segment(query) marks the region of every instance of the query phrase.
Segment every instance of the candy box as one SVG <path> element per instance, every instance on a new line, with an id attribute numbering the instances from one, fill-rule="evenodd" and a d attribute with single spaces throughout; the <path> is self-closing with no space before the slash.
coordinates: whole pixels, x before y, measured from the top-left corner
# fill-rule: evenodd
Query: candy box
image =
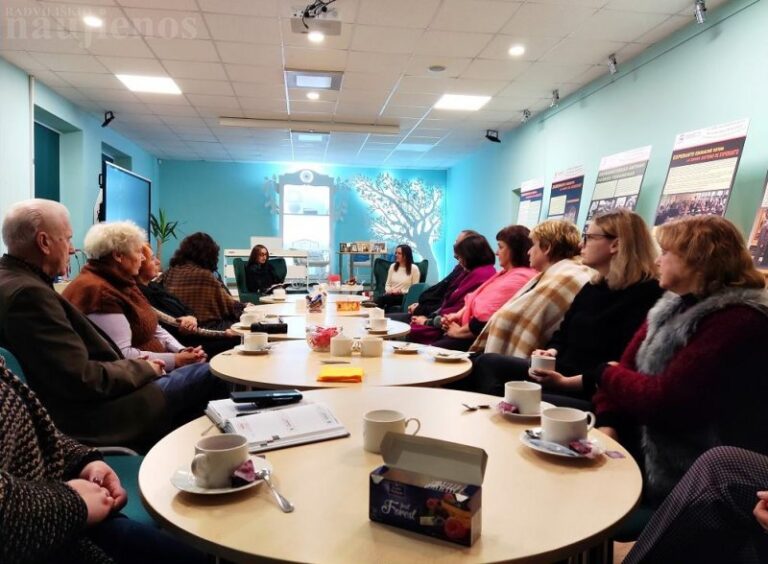
<path id="1" fill-rule="evenodd" d="M 430 438 L 396 433 L 388 433 L 380 445 L 385 464 L 371 472 L 369 482 L 369 516 L 371 520 L 470 547 L 481 533 L 481 509 L 482 483 L 488 456 L 483 449 Z"/>

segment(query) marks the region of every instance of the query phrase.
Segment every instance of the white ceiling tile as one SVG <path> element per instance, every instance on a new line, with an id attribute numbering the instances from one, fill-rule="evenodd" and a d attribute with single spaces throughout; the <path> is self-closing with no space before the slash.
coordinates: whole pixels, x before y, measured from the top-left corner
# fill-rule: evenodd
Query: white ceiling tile
<path id="1" fill-rule="evenodd" d="M 279 14 L 278 4 L 277 0 L 198 0 L 200 8 L 203 12 L 211 12 L 227 14 L 258 16 L 268 18 L 277 18 Z"/>
<path id="2" fill-rule="evenodd" d="M 166 39 L 148 37 L 146 41 L 159 58 L 202 62 L 215 61 L 219 60 L 218 55 L 212 41 L 202 40 Z"/>
<path id="3" fill-rule="evenodd" d="M 622 64 L 628 62 L 649 47 L 645 44 L 633 43 L 628 44 L 616 53 L 617 60 L 620 70 Z"/>
<path id="4" fill-rule="evenodd" d="M 385 53 L 350 51 L 347 63 L 347 71 L 364 72 L 369 73 L 373 72 L 391 74 L 389 73 L 399 74 L 405 69 L 408 63 L 409 56 L 404 54 Z"/>
<path id="5" fill-rule="evenodd" d="M 312 70 L 343 71 L 346 66 L 348 52 L 343 50 L 319 50 L 294 47 L 288 47 L 284 49 L 285 59 L 285 68 L 289 69 Z"/>
<path id="6" fill-rule="evenodd" d="M 208 80 L 227 80 L 227 75 L 224 66 L 220 63 L 212 63 L 188 61 L 180 61 L 164 60 L 163 64 L 172 78 L 190 78 Z"/>
<path id="7" fill-rule="evenodd" d="M 242 96 L 238 98 L 243 109 L 247 111 L 258 111 L 268 113 L 277 113 L 282 112 L 287 113 L 287 104 L 285 100 L 278 99 L 272 100 L 262 98 L 242 97 Z"/>
<path id="8" fill-rule="evenodd" d="M 366 24 L 399 27 L 426 28 L 433 19 L 440 4 L 439 0 L 419 0 L 415 2 L 411 0 L 361 0 L 358 10 L 357 19 L 357 24 Z"/>
<path id="9" fill-rule="evenodd" d="M 232 82 L 258 83 L 279 84 L 283 83 L 284 75 L 283 70 L 272 67 L 262 67 L 246 65 L 239 65 L 227 64 L 225 67 Z"/>
<path id="10" fill-rule="evenodd" d="M 671 16 L 660 24 L 644 34 L 638 37 L 635 41 L 639 43 L 651 44 L 660 41 L 675 32 L 692 23 L 692 19 L 690 15 L 684 16 L 677 15 Z"/>
<path id="11" fill-rule="evenodd" d="M 196 79 L 177 79 L 177 83 L 184 94 L 198 94 L 213 95 L 234 96 L 234 92 L 229 82 L 223 81 L 195 80 Z"/>
<path id="12" fill-rule="evenodd" d="M 260 44 L 256 45 L 247 43 L 225 42 L 217 41 L 216 46 L 222 61 L 226 63 L 241 64 L 276 67 L 282 69 L 283 65 L 282 47 Z"/>
<path id="13" fill-rule="evenodd" d="M 190 103 L 196 106 L 231 108 L 239 109 L 239 104 L 235 96 L 219 96 L 195 94 L 188 94 L 186 97 Z"/>
<path id="14" fill-rule="evenodd" d="M 342 89 L 367 90 L 379 91 L 384 90 L 389 91 L 395 86 L 400 77 L 400 73 L 373 73 L 351 72 L 344 72 L 342 84 Z"/>
<path id="15" fill-rule="evenodd" d="M 86 50 L 79 42 L 77 37 L 71 34 L 64 38 L 56 36 L 43 38 L 31 37 L 17 37 L 4 33 L 0 35 L 0 49 L 4 50 L 55 53 L 87 54 Z"/>
<path id="16" fill-rule="evenodd" d="M 280 25 L 277 19 L 218 14 L 205 14 L 205 20 L 213 38 L 217 40 L 279 45 L 281 41 Z"/>
<path id="17" fill-rule="evenodd" d="M 285 97 L 285 89 L 283 85 L 277 84 L 240 83 L 232 83 L 237 96 L 267 99 L 273 100 L 283 98 Z"/>
<path id="18" fill-rule="evenodd" d="M 519 8 L 522 2 L 501 2 L 490 0 L 474 0 L 470 2 L 463 0 L 444 0 L 436 16 L 429 27 L 434 30 L 495 33 L 506 23 Z"/>
<path id="19" fill-rule="evenodd" d="M 332 114 L 335 108 L 336 104 L 335 102 L 309 101 L 294 100 L 289 102 L 289 107 L 291 115 L 298 113 L 319 113 Z"/>
<path id="20" fill-rule="evenodd" d="M 209 107 L 197 106 L 195 108 L 200 116 L 207 118 L 214 118 L 218 120 L 221 116 L 232 117 L 246 117 L 245 113 L 241 110 L 232 108 L 225 108 Z"/>
<path id="21" fill-rule="evenodd" d="M 57 72 L 58 76 L 70 84 L 76 87 L 88 87 L 114 89 L 125 89 L 125 86 L 112 74 L 77 73 L 75 72 Z"/>
<path id="22" fill-rule="evenodd" d="M 333 120 L 333 114 L 326 112 L 291 112 L 290 118 L 295 121 L 306 121 L 325 122 Z"/>
<path id="23" fill-rule="evenodd" d="M 586 20 L 574 31 L 574 37 L 596 40 L 604 40 L 632 42 L 659 25 L 669 17 L 665 15 L 612 10 L 602 10 Z"/>
<path id="24" fill-rule="evenodd" d="M 608 56 L 617 52 L 626 45 L 625 43 L 592 39 L 586 39 L 573 37 L 565 39 L 540 59 L 544 61 L 563 64 L 577 63 L 596 64 L 607 63 Z"/>
<path id="25" fill-rule="evenodd" d="M 537 62 L 532 65 L 516 79 L 516 82 L 523 83 L 527 82 L 537 86 L 569 81 L 573 78 L 587 71 L 591 65 L 581 64 L 561 64 L 549 62 Z"/>
<path id="26" fill-rule="evenodd" d="M 162 7 L 169 10 L 197 10 L 197 5 L 195 0 L 162 0 Z M 155 8 L 159 5 L 157 0 L 116 0 L 117 3 L 125 7 L 148 8 Z"/>
<path id="27" fill-rule="evenodd" d="M 641 1 L 633 0 L 609 0 L 605 5 L 606 8 L 639 12 L 648 12 L 664 14 L 675 14 L 687 9 L 692 11 L 692 0 L 645 0 Z"/>
<path id="28" fill-rule="evenodd" d="M 476 57 L 489 43 L 493 36 L 492 34 L 440 31 L 426 31 L 420 39 L 416 48 L 416 54 L 437 55 L 451 57 Z"/>
<path id="29" fill-rule="evenodd" d="M 574 2 L 565 9 L 560 6 L 540 3 L 535 4 L 531 3 L 524 4 L 502 30 L 502 34 L 524 37 L 565 37 L 571 33 L 586 19 L 595 13 L 595 8 L 578 6 Z"/>
<path id="30" fill-rule="evenodd" d="M 132 74 L 150 76 L 168 76 L 162 65 L 155 59 L 136 58 L 126 57 L 98 57 L 99 60 L 107 70 L 115 74 Z"/>
<path id="31" fill-rule="evenodd" d="M 208 39 L 209 35 L 200 13 L 189 11 L 179 11 L 155 9 L 133 8 L 126 8 L 124 11 L 132 25 L 141 36 L 168 39 L 182 39 L 186 40 L 201 39 Z"/>
<path id="32" fill-rule="evenodd" d="M 292 101 L 307 101 L 309 100 L 307 96 L 308 90 L 301 88 L 292 88 L 287 90 L 288 99 Z M 319 96 L 318 101 L 329 102 L 335 103 L 339 98 L 339 92 L 330 90 L 317 89 L 316 92 Z"/>
<path id="33" fill-rule="evenodd" d="M 569 9 L 574 6 L 583 6 L 593 8 L 601 8 L 610 0 L 536 0 L 540 3 L 545 4 L 549 4 L 557 6 L 567 6 Z"/>
<path id="34" fill-rule="evenodd" d="M 104 73 L 108 71 L 95 57 L 88 55 L 65 54 L 53 53 L 32 53 L 32 55 L 37 61 L 46 66 L 49 70 L 71 72 L 100 73 Z"/>
<path id="35" fill-rule="evenodd" d="M 345 102 L 337 104 L 336 113 L 338 115 L 356 115 L 360 117 L 365 117 L 370 122 L 374 121 L 382 109 L 383 104 L 379 103 L 376 101 L 368 101 L 364 102 Z"/>
<path id="36" fill-rule="evenodd" d="M 529 107 L 539 101 L 540 98 L 528 96 L 494 96 L 484 108 L 493 111 L 521 111 Z"/>
<path id="37" fill-rule="evenodd" d="M 441 55 L 416 55 L 411 58 L 405 71 L 405 74 L 411 76 L 417 76 L 438 77 L 442 78 L 449 77 L 457 77 L 467 68 L 473 59 L 466 57 L 464 58 L 452 57 Z M 439 65 L 445 67 L 446 70 L 439 72 L 430 71 L 429 66 Z"/>
<path id="38" fill-rule="evenodd" d="M 61 3 L 54 5 L 40 2 L 39 5 L 50 7 L 50 13 L 53 17 L 63 28 L 73 32 L 82 33 L 86 38 L 90 36 L 123 35 L 135 35 L 136 32 L 119 7 L 107 6 L 96 6 L 74 3 Z M 94 29 L 87 26 L 82 19 L 87 16 L 95 16 L 101 18 L 104 23 L 102 28 Z"/>
<path id="39" fill-rule="evenodd" d="M 362 51 L 382 53 L 412 54 L 422 35 L 422 30 L 399 27 L 389 27 L 366 25 L 356 26 L 351 46 L 352 51 Z"/>
<path id="40" fill-rule="evenodd" d="M 386 117 L 395 118 L 414 118 L 418 119 L 423 117 L 429 110 L 429 108 L 398 106 L 387 106 L 384 110 L 382 115 Z"/>
<path id="41" fill-rule="evenodd" d="M 109 37 L 92 36 L 85 45 L 91 54 L 101 56 L 113 56 L 143 58 L 152 58 L 154 55 L 140 36 L 123 36 Z"/>
<path id="42" fill-rule="evenodd" d="M 177 115 L 190 115 L 195 116 L 197 113 L 184 96 L 166 94 L 144 93 L 135 93 L 140 101 L 148 105 L 153 112 L 162 115 L 166 114 Z"/>
<path id="43" fill-rule="evenodd" d="M 23 51 L 0 51 L 0 57 L 20 68 L 22 68 L 29 72 L 30 71 L 39 70 L 43 71 L 48 70 L 46 66 L 37 60 L 28 53 Z"/>
<path id="44" fill-rule="evenodd" d="M 347 89 L 343 89 L 338 96 L 339 103 L 346 104 L 356 104 L 367 103 L 374 104 L 379 106 L 383 105 L 389 96 L 389 92 L 385 90 L 376 92 L 372 91 Z"/>
<path id="45" fill-rule="evenodd" d="M 51 71 L 35 71 L 32 75 L 39 81 L 43 83 L 47 86 L 52 88 L 57 87 L 65 88 L 69 87 L 69 83 L 68 83 L 61 78 L 55 73 Z"/>
<path id="46" fill-rule="evenodd" d="M 475 59 L 469 66 L 460 76 L 460 78 L 473 79 L 495 79 L 512 80 L 516 78 L 523 72 L 530 67 L 532 63 L 518 60 L 507 60 Z"/>
<path id="47" fill-rule="evenodd" d="M 52 89 L 59 94 L 67 99 L 76 103 L 82 101 L 87 101 L 86 99 L 80 91 L 80 90 L 70 86 L 58 87 L 60 86 L 56 86 Z"/>
<path id="48" fill-rule="evenodd" d="M 425 108 L 431 108 L 443 94 L 437 93 L 413 93 L 398 91 L 393 95 L 389 101 L 389 105 L 396 106 L 409 106 Z"/>
<path id="49" fill-rule="evenodd" d="M 479 58 L 488 59 L 533 61 L 538 60 L 563 38 L 558 37 L 502 35 L 496 35 L 485 49 L 480 53 Z M 525 48 L 525 53 L 519 57 L 511 57 L 508 52 L 510 47 L 514 45 L 523 45 Z"/>
<path id="50" fill-rule="evenodd" d="M 80 92 L 89 99 L 95 101 L 111 101 L 117 103 L 137 103 L 139 102 L 134 93 L 126 89 L 119 90 L 115 89 L 89 88 L 80 88 Z"/>
<path id="51" fill-rule="evenodd" d="M 114 0 L 90 0 L 86 3 L 89 5 L 98 6 L 109 6 L 117 4 Z M 46 4 L 47 3 L 55 5 L 64 4 L 72 4 L 71 0 L 47 0 Z"/>

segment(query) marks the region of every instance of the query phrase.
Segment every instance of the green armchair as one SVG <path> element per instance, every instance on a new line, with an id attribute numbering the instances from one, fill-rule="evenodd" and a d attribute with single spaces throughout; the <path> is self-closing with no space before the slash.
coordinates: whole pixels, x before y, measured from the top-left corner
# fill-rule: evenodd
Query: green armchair
<path id="1" fill-rule="evenodd" d="M 258 304 L 260 300 L 260 293 L 256 292 L 249 292 L 246 282 L 246 266 L 247 262 L 241 258 L 234 258 L 233 264 L 238 292 L 240 302 L 248 302 Z M 287 273 L 287 265 L 285 259 L 281 258 L 270 258 L 269 262 L 273 267 L 278 277 L 281 282 L 285 280 Z"/>
<path id="2" fill-rule="evenodd" d="M 388 272 L 390 266 L 394 262 L 379 258 L 374 259 L 373 272 L 373 277 L 374 281 L 373 294 L 374 299 L 379 297 L 385 293 L 385 289 Z M 420 276 L 419 283 L 425 283 L 428 270 L 428 260 L 426 259 L 414 264 L 419 268 Z"/>

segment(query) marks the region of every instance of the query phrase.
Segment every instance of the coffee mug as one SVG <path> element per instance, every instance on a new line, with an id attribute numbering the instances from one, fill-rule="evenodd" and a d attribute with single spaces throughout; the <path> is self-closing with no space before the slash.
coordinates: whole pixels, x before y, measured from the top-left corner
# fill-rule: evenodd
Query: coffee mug
<path id="1" fill-rule="evenodd" d="M 517 407 L 519 413 L 523 415 L 536 415 L 540 413 L 540 408 L 542 393 L 541 385 L 536 383 L 521 381 L 510 381 L 505 384 L 505 390 L 504 401 Z"/>
<path id="2" fill-rule="evenodd" d="M 246 312 L 241 315 L 240 320 L 240 324 L 246 327 L 250 327 L 250 324 L 262 322 L 264 318 L 264 314 L 259 312 Z"/>
<path id="3" fill-rule="evenodd" d="M 243 349 L 251 351 L 259 350 L 265 348 L 268 344 L 268 334 L 261 332 L 256 332 L 254 333 L 250 333 L 243 336 Z"/>
<path id="4" fill-rule="evenodd" d="M 374 331 L 383 331 L 387 330 L 388 324 L 388 320 L 385 318 L 371 318 L 369 321 L 370 329 Z"/>
<path id="5" fill-rule="evenodd" d="M 383 338 L 367 336 L 360 339 L 360 352 L 362 357 L 381 357 L 383 354 Z"/>
<path id="6" fill-rule="evenodd" d="M 405 433 L 407 425 L 411 422 L 416 423 L 416 429 L 412 434 L 417 434 L 420 430 L 420 421 L 416 418 L 406 418 L 404 414 L 395 410 L 376 410 L 367 412 L 364 416 L 363 431 L 363 437 L 364 449 L 373 453 L 380 453 L 380 446 L 383 439 L 387 432 Z"/>
<path id="7" fill-rule="evenodd" d="M 530 360 L 531 370 L 555 370 L 556 361 L 555 357 L 540 355 L 533 355 Z"/>
<path id="8" fill-rule="evenodd" d="M 286 290 L 283 288 L 275 288 L 272 293 L 274 297 L 281 298 L 285 298 L 286 296 Z"/>
<path id="9" fill-rule="evenodd" d="M 340 356 L 347 357 L 352 355 L 353 345 L 353 340 L 342 333 L 330 338 L 330 352 L 331 356 Z"/>
<path id="10" fill-rule="evenodd" d="M 593 413 L 589 412 L 585 412 L 575 408 L 559 407 L 545 409 L 542 414 L 541 419 L 542 435 L 545 440 L 561 444 L 566 445 L 573 441 L 586 439 L 589 430 L 594 427 L 595 417 Z"/>
<path id="11" fill-rule="evenodd" d="M 385 315 L 385 311 L 383 309 L 379 308 L 371 308 L 369 311 L 369 318 L 370 320 L 379 319 L 383 319 Z"/>
<path id="12" fill-rule="evenodd" d="M 237 434 L 222 434 L 215 436 L 207 437 L 198 441 L 195 446 L 195 455 L 191 464 L 191 470 L 197 485 L 204 488 L 223 488 L 231 486 L 231 477 L 235 469 L 248 459 L 248 442 L 245 436 Z"/>

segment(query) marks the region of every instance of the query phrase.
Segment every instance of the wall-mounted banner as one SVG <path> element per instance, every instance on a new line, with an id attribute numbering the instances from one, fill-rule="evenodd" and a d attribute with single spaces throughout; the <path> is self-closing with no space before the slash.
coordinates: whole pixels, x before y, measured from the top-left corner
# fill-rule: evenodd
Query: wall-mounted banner
<path id="1" fill-rule="evenodd" d="M 584 167 L 580 165 L 555 173 L 551 186 L 549 206 L 547 219 L 565 219 L 575 223 L 577 219 L 580 203 L 584 180 Z"/>
<path id="2" fill-rule="evenodd" d="M 676 137 L 671 160 L 656 217 L 655 226 L 678 217 L 711 214 L 723 216 L 725 212 L 746 138 L 749 122 L 749 118 L 680 134 Z"/>
<path id="3" fill-rule="evenodd" d="M 591 219 L 595 214 L 620 207 L 634 210 L 636 206 L 644 176 L 651 153 L 652 146 L 643 147 L 604 157 L 601 160 L 592 199 L 588 213 L 587 220 Z"/>
<path id="4" fill-rule="evenodd" d="M 531 179 L 526 181 L 522 182 L 520 189 L 520 198 L 516 223 L 531 228 L 538 224 L 540 216 L 544 191 L 544 183 L 542 179 Z"/>
<path id="5" fill-rule="evenodd" d="M 753 227 L 748 242 L 749 250 L 754 262 L 755 266 L 762 269 L 768 269 L 768 175 L 764 187 L 764 191 L 761 205 L 757 211 Z"/>

